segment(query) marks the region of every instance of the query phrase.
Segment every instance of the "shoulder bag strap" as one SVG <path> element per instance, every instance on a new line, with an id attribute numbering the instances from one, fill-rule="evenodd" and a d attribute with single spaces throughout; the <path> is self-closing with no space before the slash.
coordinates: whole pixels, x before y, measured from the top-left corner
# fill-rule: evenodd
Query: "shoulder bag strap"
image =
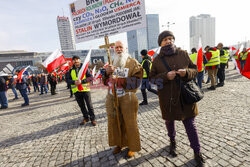
<path id="1" fill-rule="evenodd" d="M 172 71 L 168 64 L 162 55 L 161 59 L 166 68 L 170 71 Z"/>

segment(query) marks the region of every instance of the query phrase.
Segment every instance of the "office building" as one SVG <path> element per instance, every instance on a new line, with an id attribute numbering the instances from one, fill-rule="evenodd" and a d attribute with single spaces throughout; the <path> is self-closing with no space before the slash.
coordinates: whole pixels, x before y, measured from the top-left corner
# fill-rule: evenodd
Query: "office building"
<path id="1" fill-rule="evenodd" d="M 158 43 L 159 27 L 159 15 L 157 14 L 148 14 L 147 16 L 146 14 L 147 26 L 146 28 L 142 28 L 140 29 L 127 32 L 128 50 L 129 54 L 130 54 L 139 61 L 141 61 L 140 51 L 144 49 L 150 50 L 158 47 Z"/>
<path id="2" fill-rule="evenodd" d="M 207 14 L 199 14 L 201 15 L 189 17 L 191 18 L 189 19 L 190 31 L 190 50 L 195 47 L 196 48 L 198 47 L 199 43 L 199 38 L 201 38 L 202 46 L 204 47 L 208 45 L 214 47 L 215 45 L 215 18 Z"/>
<path id="3" fill-rule="evenodd" d="M 60 42 L 61 48 L 61 50 L 75 50 L 75 44 L 74 40 L 73 31 L 71 24 L 71 22 L 70 22 L 68 17 L 61 16 L 63 17 L 58 16 L 57 19 L 57 23 L 59 35 Z"/>

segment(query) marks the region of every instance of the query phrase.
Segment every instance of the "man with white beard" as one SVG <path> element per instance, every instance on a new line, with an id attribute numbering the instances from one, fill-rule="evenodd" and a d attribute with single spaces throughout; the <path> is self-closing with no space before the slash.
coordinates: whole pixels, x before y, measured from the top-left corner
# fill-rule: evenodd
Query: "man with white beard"
<path id="1" fill-rule="evenodd" d="M 128 53 L 125 53 L 125 49 L 123 44 L 120 40 L 115 43 L 115 55 L 113 63 L 113 66 L 111 65 L 107 68 L 104 76 L 103 81 L 105 85 L 110 86 L 108 92 L 106 99 L 106 107 L 108 119 L 108 137 L 110 146 L 116 146 L 113 151 L 113 154 L 117 154 L 121 152 L 124 147 L 128 147 L 128 151 L 127 156 L 130 157 L 134 156 L 135 152 L 137 152 L 141 150 L 139 131 L 137 123 L 138 101 L 136 94 L 137 89 L 140 85 L 140 81 L 143 75 L 143 70 L 141 66 L 136 59 L 130 57 Z M 115 109 L 114 104 L 114 98 L 112 90 L 112 84 L 116 82 L 116 89 L 118 101 L 118 114 Z"/>

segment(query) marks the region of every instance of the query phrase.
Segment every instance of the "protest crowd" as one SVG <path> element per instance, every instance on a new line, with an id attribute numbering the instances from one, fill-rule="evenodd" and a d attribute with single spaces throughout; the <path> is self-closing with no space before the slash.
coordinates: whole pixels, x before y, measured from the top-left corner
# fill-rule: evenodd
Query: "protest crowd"
<path id="1" fill-rule="evenodd" d="M 176 141 L 175 121 L 182 121 L 190 142 L 190 146 L 193 150 L 195 160 L 200 167 L 206 163 L 200 150 L 201 150 L 198 133 L 195 122 L 195 118 L 198 114 L 197 102 L 204 96 L 202 85 L 207 84 L 211 84 L 207 91 L 216 91 L 217 88 L 226 86 L 226 81 L 225 71 L 228 67 L 228 61 L 234 61 L 235 69 L 242 75 L 249 78 L 250 64 L 250 49 L 244 48 L 238 49 L 224 45 L 220 43 L 216 46 L 208 46 L 197 48 L 192 48 L 190 53 L 180 48 L 175 45 L 175 35 L 170 31 L 164 31 L 158 35 L 159 48 L 155 49 L 153 54 L 145 49 L 140 52 L 142 57 L 142 62 L 140 63 L 129 55 L 126 51 L 124 43 L 120 41 L 115 41 L 115 55 L 111 65 L 107 63 L 100 69 L 93 68 L 91 70 L 88 66 L 90 52 L 82 63 L 79 56 L 72 57 L 72 65 L 62 69 L 66 62 L 65 59 L 52 67 L 45 64 L 46 72 L 34 73 L 30 72 L 28 67 L 18 70 L 13 71 L 13 73 L 0 76 L 0 96 L 1 110 L 8 109 L 8 103 L 16 100 L 22 97 L 24 101 L 21 107 L 30 106 L 29 94 L 37 92 L 42 96 L 50 91 L 51 95 L 57 95 L 56 87 L 59 82 L 66 82 L 70 98 L 74 97 L 82 113 L 83 118 L 79 125 L 85 125 L 90 121 L 94 127 L 97 123 L 94 111 L 95 107 L 92 103 L 90 86 L 99 79 L 105 87 L 108 87 L 108 92 L 106 98 L 106 107 L 108 122 L 108 135 L 109 145 L 114 147 L 113 154 L 117 154 L 123 151 L 124 148 L 128 148 L 127 157 L 132 157 L 141 150 L 140 134 L 137 122 L 137 118 L 138 108 L 143 105 L 149 105 L 147 98 L 147 90 L 153 93 L 156 99 L 158 95 L 161 113 L 167 129 L 170 143 L 169 151 L 172 156 L 177 156 L 176 151 L 177 146 Z M 188 100 L 184 96 L 189 95 L 188 90 L 195 93 L 193 101 Z M 136 93 L 139 88 L 141 90 L 143 101 L 139 103 Z M 7 98 L 7 91 L 13 92 L 14 96 L 11 100 Z M 188 83 L 195 87 L 195 90 L 187 88 Z"/>

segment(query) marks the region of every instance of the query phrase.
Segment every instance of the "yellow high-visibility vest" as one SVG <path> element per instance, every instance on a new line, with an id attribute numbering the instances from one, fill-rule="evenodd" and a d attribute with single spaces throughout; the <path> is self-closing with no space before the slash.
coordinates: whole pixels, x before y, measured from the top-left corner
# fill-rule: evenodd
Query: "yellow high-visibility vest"
<path id="1" fill-rule="evenodd" d="M 248 53 L 250 52 L 245 52 L 247 53 L 242 54 L 244 53 L 240 53 L 241 60 L 246 60 L 248 56 Z"/>
<path id="2" fill-rule="evenodd" d="M 146 59 L 144 60 L 143 61 L 141 65 L 142 65 L 142 68 L 144 63 L 146 60 L 148 60 L 150 64 L 150 68 L 149 68 L 151 71 L 152 63 L 151 61 L 147 59 Z M 147 74 L 145 69 L 143 67 L 143 78 L 147 78 Z"/>
<path id="3" fill-rule="evenodd" d="M 86 84 L 82 84 L 83 88 L 83 90 L 81 91 L 77 88 L 79 87 L 77 86 L 73 84 L 74 85 L 71 85 L 72 92 L 74 93 L 79 92 L 86 92 L 90 91 L 90 88 L 87 86 L 89 85 L 87 82 Z M 74 81 L 78 80 L 78 76 L 76 76 L 76 73 L 75 69 L 72 69 L 71 72 L 71 76 L 73 81 Z M 85 74 L 83 79 L 86 79 L 86 74 Z"/>
<path id="4" fill-rule="evenodd" d="M 212 53 L 212 57 L 211 58 L 207 63 L 205 66 L 213 66 L 221 64 L 220 63 L 220 51 L 218 50 L 214 51 L 208 51 Z"/>
<path id="5" fill-rule="evenodd" d="M 225 49 L 223 49 L 224 53 L 224 55 L 220 55 L 220 63 L 227 63 L 229 59 L 229 51 Z"/>
<path id="6" fill-rule="evenodd" d="M 194 53 L 190 55 L 190 58 L 195 65 L 197 65 L 198 54 L 196 53 Z M 202 70 L 201 71 L 197 71 L 200 72 L 204 71 L 205 67 L 204 63 L 202 63 Z"/>

